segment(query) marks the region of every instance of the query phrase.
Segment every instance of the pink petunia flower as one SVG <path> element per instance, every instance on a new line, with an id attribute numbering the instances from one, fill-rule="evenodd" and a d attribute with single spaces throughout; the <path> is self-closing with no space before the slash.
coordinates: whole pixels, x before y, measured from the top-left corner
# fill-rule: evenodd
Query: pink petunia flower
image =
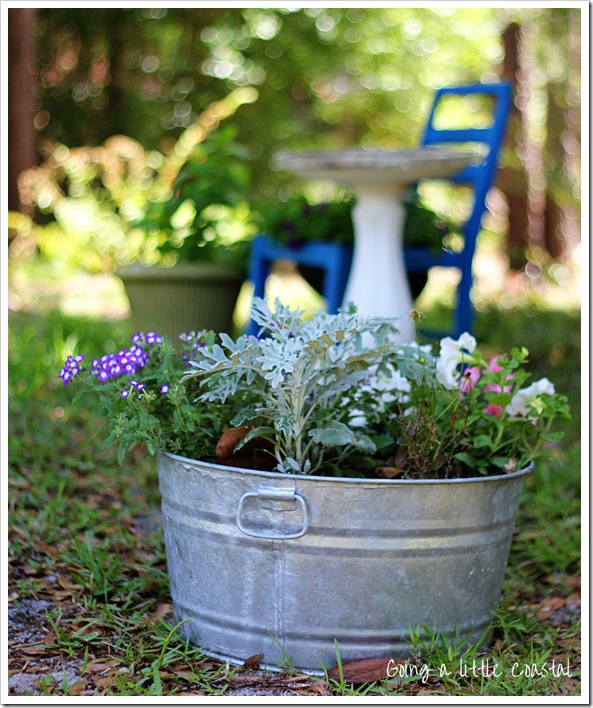
<path id="1" fill-rule="evenodd" d="M 499 357 L 493 357 L 490 361 L 488 365 L 488 370 L 491 372 L 496 372 L 500 371 L 504 368 L 498 364 Z"/>
<path id="2" fill-rule="evenodd" d="M 480 378 L 483 372 L 482 372 L 479 367 L 468 367 L 464 372 L 461 380 L 460 387 L 460 391 L 465 394 L 471 392 Z"/>
<path id="3" fill-rule="evenodd" d="M 482 392 L 485 393 L 489 392 L 500 393 L 504 390 L 505 393 L 510 393 L 513 387 L 509 386 L 505 386 L 504 389 L 498 384 L 487 384 Z M 498 357 L 493 357 L 490 361 L 488 365 L 488 369 L 484 373 L 490 372 L 495 373 L 503 370 L 503 367 L 498 364 Z M 513 379 L 512 373 L 505 378 L 508 382 Z"/>

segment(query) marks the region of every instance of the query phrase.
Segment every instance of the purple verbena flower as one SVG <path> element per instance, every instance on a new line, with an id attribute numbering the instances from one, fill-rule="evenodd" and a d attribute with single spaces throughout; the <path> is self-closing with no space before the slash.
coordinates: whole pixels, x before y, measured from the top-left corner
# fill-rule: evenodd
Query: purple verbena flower
<path id="1" fill-rule="evenodd" d="M 162 337 L 158 335 L 159 334 L 155 331 L 153 332 L 149 332 L 146 336 L 146 342 L 149 346 L 153 346 L 155 344 L 161 344 L 163 341 Z"/>
<path id="2" fill-rule="evenodd" d="M 84 359 L 84 355 L 80 354 L 75 356 L 71 355 L 68 356 L 64 365 L 60 372 L 59 376 L 63 381 L 63 385 L 67 385 L 81 372 L 85 370 L 80 364 Z"/>
<path id="3" fill-rule="evenodd" d="M 189 333 L 183 333 L 179 335 L 179 339 L 185 343 L 184 352 L 182 356 L 183 360 L 187 362 L 195 360 L 198 350 L 206 345 L 201 340 L 206 331 L 202 329 L 197 332 L 193 331 Z"/>
<path id="4" fill-rule="evenodd" d="M 102 382 L 124 375 L 133 375 L 144 367 L 149 359 L 149 355 L 139 344 L 135 344 L 129 349 L 125 349 L 115 354 L 109 354 L 105 355 L 99 359 L 94 359 L 92 367 L 92 373 Z"/>
<path id="5" fill-rule="evenodd" d="M 156 344 L 163 344 L 163 338 L 159 335 L 157 331 L 152 331 L 147 333 L 140 332 L 133 335 L 131 341 L 133 345 L 141 345 L 145 344 L 149 346 L 152 346 Z"/>

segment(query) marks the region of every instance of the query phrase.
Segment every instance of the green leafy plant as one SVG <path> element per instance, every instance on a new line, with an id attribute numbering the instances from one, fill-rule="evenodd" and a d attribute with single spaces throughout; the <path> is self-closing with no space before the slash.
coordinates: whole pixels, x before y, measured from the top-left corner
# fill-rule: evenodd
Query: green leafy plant
<path id="1" fill-rule="evenodd" d="M 256 221 L 261 231 L 274 237 L 287 246 L 297 247 L 304 242 L 329 242 L 350 245 L 354 244 L 354 235 L 352 213 L 355 203 L 355 198 L 346 198 L 314 203 L 301 194 L 294 194 L 288 200 L 259 205 L 256 210 L 258 215 Z M 406 245 L 423 246 L 438 251 L 445 245 L 447 237 L 455 230 L 455 226 L 442 215 L 427 207 L 419 198 L 404 201 L 405 216 L 403 240 Z"/>
<path id="2" fill-rule="evenodd" d="M 551 430 L 555 418 L 569 416 L 566 398 L 558 394 L 546 378 L 522 389 L 528 375 L 521 367 L 528 355 L 525 348 L 486 363 L 476 351 L 476 340 L 466 332 L 457 342 L 448 337 L 441 341 L 439 356 L 433 354 L 430 346 L 395 345 L 393 324 L 386 320 L 362 317 L 353 312 L 330 315 L 320 311 L 309 320 L 277 302 L 273 313 L 265 299 L 254 302 L 254 318 L 267 336 L 260 339 L 242 336 L 236 342 L 226 337 L 194 365 L 196 371 L 182 380 L 208 375 L 207 389 L 199 400 L 226 402 L 238 393 L 251 396 L 251 402 L 231 422 L 236 425 L 257 421 L 238 447 L 260 436 L 272 441 L 279 471 L 312 473 L 324 468 L 343 470 L 348 456 L 361 452 L 379 457 L 365 462 L 372 468 L 381 465 L 391 449 L 388 475 L 408 477 L 462 477 L 510 472 L 523 467 L 545 452 L 544 443 L 557 441 L 562 435 Z"/>
<path id="3" fill-rule="evenodd" d="M 236 131 L 231 125 L 219 126 L 220 119 L 233 113 L 243 99 L 216 102 L 206 109 L 194 125 L 185 131 L 167 154 L 145 149 L 129 137 L 115 134 L 98 147 L 70 147 L 48 139 L 39 147 L 44 160 L 40 165 L 25 171 L 20 182 L 21 201 L 36 211 L 38 224 L 11 214 L 12 235 L 24 232 L 33 235 L 39 251 L 50 259 L 65 260 L 93 271 L 102 271 L 136 262 L 146 265 L 172 265 L 178 261 L 217 263 L 246 267 L 249 251 L 249 240 L 255 230 L 245 195 L 250 177 L 250 164 L 248 152 L 235 141 Z"/>
<path id="4" fill-rule="evenodd" d="M 554 386 L 546 377 L 527 386 L 523 386 L 529 375 L 523 367 L 529 355 L 526 348 L 516 348 L 487 362 L 478 351 L 475 338 L 465 332 L 457 341 L 447 337 L 441 340 L 439 353 L 436 357 L 429 346 L 409 348 L 406 356 L 410 359 L 417 357 L 422 367 L 407 370 L 402 366 L 394 379 L 386 384 L 395 390 L 392 408 L 387 417 L 386 426 L 398 442 L 397 460 L 407 477 L 464 477 L 514 471 L 525 467 L 534 460 L 546 454 L 546 444 L 555 444 L 563 434 L 552 430 L 555 419 L 571 417 L 566 397 L 556 393 Z"/>
<path id="5" fill-rule="evenodd" d="M 69 355 L 59 375 L 65 385 L 76 379 L 81 388 L 74 401 L 91 392 L 99 397 L 108 431 L 105 446 L 119 445 L 118 457 L 120 465 L 129 449 L 142 442 L 152 455 L 159 449 L 187 455 L 203 455 L 214 449 L 216 438 L 222 431 L 225 422 L 224 407 L 201 407 L 195 405 L 196 387 L 179 381 L 187 369 L 190 358 L 197 358 L 199 348 L 211 346 L 214 334 L 202 331 L 181 335 L 181 352 L 177 352 L 172 343 L 154 332 L 133 334 L 130 347 L 113 354 L 107 354 L 93 360 L 90 369 L 84 363 L 85 355 Z"/>
<path id="6" fill-rule="evenodd" d="M 248 259 L 250 229 L 249 208 L 245 200 L 245 193 L 249 184 L 248 152 L 234 141 L 236 132 L 230 125 L 212 133 L 203 141 L 197 144 L 176 176 L 169 195 L 165 198 L 152 201 L 142 219 L 134 224 L 146 232 L 148 238 L 154 238 L 154 251 L 159 254 L 159 260 L 165 263 L 196 261 L 245 265 Z"/>
<path id="7" fill-rule="evenodd" d="M 354 239 L 353 225 L 351 214 L 355 199 L 347 199 L 312 203 L 302 194 L 295 194 L 285 201 L 278 200 L 271 203 L 261 203 L 257 208 L 257 222 L 261 231 L 278 239 L 287 246 L 297 246 L 304 242 L 333 242 L 351 245 Z"/>
<path id="8" fill-rule="evenodd" d="M 419 198 L 415 198 L 404 201 L 405 217 L 403 235 L 404 246 L 425 247 L 437 253 L 444 248 L 447 248 L 452 235 L 458 231 L 458 227 L 446 217 L 426 206 Z"/>
<path id="9" fill-rule="evenodd" d="M 241 446 L 255 438 L 266 438 L 272 442 L 278 471 L 297 473 L 315 473 L 325 465 L 339 466 L 352 451 L 359 450 L 373 454 L 377 449 L 376 442 L 361 428 L 352 424 L 360 405 L 372 405 L 363 385 L 371 368 L 385 366 L 395 330 L 390 321 L 377 318 L 366 318 L 354 313 L 327 314 L 321 310 L 310 320 L 302 319 L 303 311 L 291 309 L 277 301 L 274 313 L 266 300 L 256 299 L 252 315 L 268 336 L 261 338 L 243 336 L 234 341 L 226 335 L 222 335 L 222 344 L 205 351 L 203 359 L 195 363 L 195 371 L 183 378 L 183 382 L 208 374 L 206 390 L 199 399 L 206 402 L 224 402 L 241 394 L 249 402 L 231 421 L 234 426 L 257 420 L 256 425 L 241 442 Z"/>

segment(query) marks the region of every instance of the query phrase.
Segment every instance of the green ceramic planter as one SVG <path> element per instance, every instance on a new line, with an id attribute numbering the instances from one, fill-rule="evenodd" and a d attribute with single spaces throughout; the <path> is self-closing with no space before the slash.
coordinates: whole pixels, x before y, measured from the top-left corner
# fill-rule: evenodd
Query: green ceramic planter
<path id="1" fill-rule="evenodd" d="M 245 279 L 244 269 L 205 263 L 182 263 L 171 268 L 134 266 L 118 269 L 117 274 L 122 280 L 129 300 L 136 331 L 150 331 L 154 330 L 176 342 L 180 333 L 205 329 L 232 334 L 234 329 L 233 317 L 239 292 Z"/>

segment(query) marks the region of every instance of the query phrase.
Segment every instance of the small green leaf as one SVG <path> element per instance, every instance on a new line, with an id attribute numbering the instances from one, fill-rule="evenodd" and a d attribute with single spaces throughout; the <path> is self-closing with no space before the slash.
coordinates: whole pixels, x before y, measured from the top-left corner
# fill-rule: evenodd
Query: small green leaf
<path id="1" fill-rule="evenodd" d="M 508 461 L 508 457 L 504 457 L 496 456 L 489 459 L 488 462 L 492 465 L 502 469 L 507 463 Z"/>
<path id="2" fill-rule="evenodd" d="M 561 440 L 564 436 L 564 432 L 562 431 L 557 431 L 559 432 L 552 433 L 548 433 L 545 438 L 548 441 L 553 442 Z"/>
<path id="3" fill-rule="evenodd" d="M 477 435 L 473 441 L 474 447 L 488 447 L 492 448 L 494 445 L 492 440 L 489 436 L 481 434 L 483 435 Z"/>
<path id="4" fill-rule="evenodd" d="M 293 433 L 293 421 L 290 417 L 286 416 L 280 416 L 274 420 L 274 428 L 281 433 L 287 437 L 290 437 Z"/>
<path id="5" fill-rule="evenodd" d="M 355 439 L 353 432 L 345 425 L 337 421 L 330 421 L 322 428 L 314 428 L 308 434 L 313 438 L 314 442 L 327 446 L 341 446 L 354 443 Z"/>
<path id="6" fill-rule="evenodd" d="M 378 451 L 393 445 L 395 440 L 392 437 L 384 435 L 377 435 L 372 437 L 372 441 Z"/>
<path id="7" fill-rule="evenodd" d="M 354 435 L 355 438 L 354 443 L 357 449 L 359 449 L 365 452 L 372 453 L 376 452 L 376 446 L 372 439 L 368 436 L 357 431 Z"/>
<path id="8" fill-rule="evenodd" d="M 478 465 L 477 460 L 471 455 L 467 453 L 462 452 L 455 454 L 454 458 L 467 465 L 471 469 L 476 469 Z"/>
<path id="9" fill-rule="evenodd" d="M 239 450 L 247 443 L 253 439 L 257 437 L 264 437 L 269 436 L 274 434 L 274 429 L 270 427 L 264 426 L 260 426 L 251 430 L 235 447 L 235 452 Z"/>

